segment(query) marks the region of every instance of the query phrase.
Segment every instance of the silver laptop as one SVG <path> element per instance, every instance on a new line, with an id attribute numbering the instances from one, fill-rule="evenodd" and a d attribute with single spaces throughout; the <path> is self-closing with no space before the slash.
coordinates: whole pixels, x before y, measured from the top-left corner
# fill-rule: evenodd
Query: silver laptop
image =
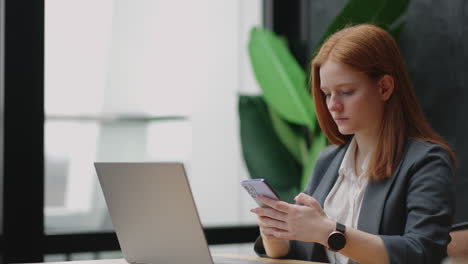
<path id="1" fill-rule="evenodd" d="M 206 264 L 213 263 L 196 208 L 185 172 L 184 167 L 181 163 L 102 163 L 96 162 L 95 166 L 117 237 L 125 260 L 130 263 L 175 264 L 187 263 L 200 264 Z M 258 261 L 221 258 L 216 258 L 216 263 L 263 263 Z"/>

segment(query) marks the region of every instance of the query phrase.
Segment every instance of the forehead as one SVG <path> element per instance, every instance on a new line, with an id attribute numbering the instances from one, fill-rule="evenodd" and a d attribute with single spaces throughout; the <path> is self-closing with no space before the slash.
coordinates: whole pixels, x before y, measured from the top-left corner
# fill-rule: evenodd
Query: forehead
<path id="1" fill-rule="evenodd" d="M 331 60 L 327 60 L 320 68 L 319 74 L 320 76 L 320 88 L 332 88 L 341 84 L 356 83 L 360 83 L 369 81 L 369 78 L 363 73 L 356 71 L 352 68 L 344 64 L 336 62 Z"/>

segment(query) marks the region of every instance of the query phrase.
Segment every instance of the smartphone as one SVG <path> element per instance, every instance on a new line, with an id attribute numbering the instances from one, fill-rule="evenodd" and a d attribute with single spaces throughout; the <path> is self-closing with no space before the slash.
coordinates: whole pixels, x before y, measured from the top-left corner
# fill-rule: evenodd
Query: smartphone
<path id="1" fill-rule="evenodd" d="M 260 207 L 269 207 L 269 206 L 265 204 L 260 200 L 259 201 L 258 196 L 265 196 L 275 200 L 280 200 L 280 198 L 277 194 L 267 182 L 265 179 L 248 179 L 250 180 L 245 180 L 241 181 L 241 185 L 250 195 L 256 202 Z"/>

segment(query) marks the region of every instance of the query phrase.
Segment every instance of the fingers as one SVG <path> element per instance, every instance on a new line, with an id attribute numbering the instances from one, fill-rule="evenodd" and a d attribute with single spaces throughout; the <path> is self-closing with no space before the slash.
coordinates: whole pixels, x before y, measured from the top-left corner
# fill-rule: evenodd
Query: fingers
<path id="1" fill-rule="evenodd" d="M 283 201 L 275 200 L 272 199 L 265 196 L 259 196 L 258 199 L 259 199 L 264 203 L 272 208 L 285 213 L 288 213 L 291 205 Z"/>
<path id="2" fill-rule="evenodd" d="M 311 196 L 308 195 L 304 193 L 301 193 L 295 197 L 294 200 L 299 203 L 301 203 L 309 207 L 316 208 L 321 208 L 320 204 Z"/>
<path id="3" fill-rule="evenodd" d="M 278 230 L 285 231 L 287 228 L 287 223 L 283 220 L 288 216 L 284 213 L 276 210 L 272 208 L 257 208 L 249 210 L 257 215 L 258 217 L 258 223 L 261 230 L 261 231 L 265 229 L 269 231 L 268 235 L 269 234 L 275 231 L 280 231 Z"/>
<path id="4" fill-rule="evenodd" d="M 278 220 L 283 221 L 284 221 L 287 216 L 285 213 L 278 211 L 272 208 L 257 208 L 250 210 L 250 211 L 258 215 L 259 216 L 264 216 Z"/>
<path id="5" fill-rule="evenodd" d="M 286 239 L 287 235 L 287 232 L 283 230 L 278 229 L 269 227 L 260 227 L 260 230 L 262 237 L 271 240 L 288 240 Z"/>
<path id="6" fill-rule="evenodd" d="M 259 217 L 258 222 L 258 223 L 260 227 L 273 228 L 284 230 L 287 230 L 287 223 L 282 221 L 278 221 L 278 220 L 267 217 Z"/>

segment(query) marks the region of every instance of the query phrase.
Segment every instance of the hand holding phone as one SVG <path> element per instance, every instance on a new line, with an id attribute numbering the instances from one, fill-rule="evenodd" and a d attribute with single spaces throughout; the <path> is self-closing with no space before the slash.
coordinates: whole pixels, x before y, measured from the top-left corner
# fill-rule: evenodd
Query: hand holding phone
<path id="1" fill-rule="evenodd" d="M 248 179 L 250 180 L 245 180 L 241 182 L 241 186 L 245 189 L 256 202 L 260 207 L 269 207 L 269 206 L 265 204 L 259 199 L 258 200 L 258 196 L 265 196 L 271 199 L 278 200 L 280 200 L 279 196 L 276 193 L 267 182 L 265 179 Z"/>

